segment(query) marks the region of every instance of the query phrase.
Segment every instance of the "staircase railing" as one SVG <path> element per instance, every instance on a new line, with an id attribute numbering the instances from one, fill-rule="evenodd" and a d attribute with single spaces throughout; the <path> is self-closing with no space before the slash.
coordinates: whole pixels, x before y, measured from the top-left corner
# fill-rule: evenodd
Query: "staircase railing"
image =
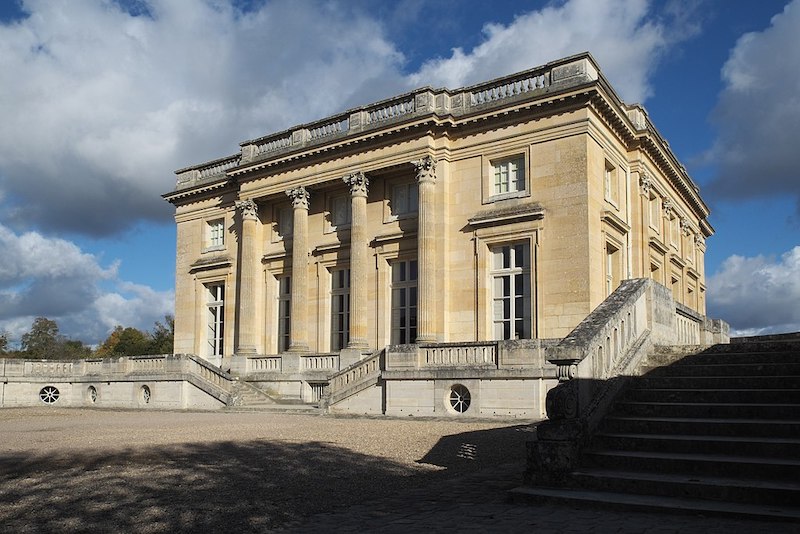
<path id="1" fill-rule="evenodd" d="M 369 387 L 378 383 L 381 372 L 384 367 L 385 349 L 381 349 L 368 357 L 352 364 L 329 378 L 329 384 L 323 400 L 324 405 L 331 406 Z"/>

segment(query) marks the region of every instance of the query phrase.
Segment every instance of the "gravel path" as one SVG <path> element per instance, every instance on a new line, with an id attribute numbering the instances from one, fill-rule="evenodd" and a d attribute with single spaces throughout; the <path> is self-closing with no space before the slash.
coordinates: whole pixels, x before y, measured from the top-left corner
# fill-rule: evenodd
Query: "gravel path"
<path id="1" fill-rule="evenodd" d="M 254 413 L 163 412 L 48 409 L 0 409 L 0 524 L 5 532 L 105 531 L 182 532 L 205 530 L 235 532 L 278 529 L 316 514 L 330 512 L 369 499 L 388 498 L 435 481 L 511 461 L 520 464 L 516 472 L 521 474 L 525 440 L 530 436 L 530 426 L 517 423 L 375 418 L 352 418 Z"/>

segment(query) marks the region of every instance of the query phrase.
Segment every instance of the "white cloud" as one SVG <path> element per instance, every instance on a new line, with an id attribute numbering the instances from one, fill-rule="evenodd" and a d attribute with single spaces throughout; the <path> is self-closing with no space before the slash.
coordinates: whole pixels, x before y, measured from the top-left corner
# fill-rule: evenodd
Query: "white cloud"
<path id="1" fill-rule="evenodd" d="M 643 102 L 654 92 L 649 79 L 660 58 L 666 53 L 670 46 L 694 33 L 697 27 L 689 25 L 678 26 L 654 20 L 648 0 L 570 0 L 560 5 L 554 5 L 519 16 L 507 26 L 494 23 L 483 26 L 485 38 L 481 44 L 468 52 L 456 47 L 449 58 L 440 58 L 429 61 L 411 79 L 418 85 L 443 85 L 453 88 L 527 69 L 559 58 L 589 50 L 598 61 L 603 71 L 624 100 L 631 102 Z M 675 12 L 664 12 L 665 17 L 675 17 Z"/>
<path id="2" fill-rule="evenodd" d="M 0 25 L 0 117 L 0 189 L 6 196 L 1 218 L 22 228 L 34 223 L 47 231 L 72 230 L 91 235 L 109 235 L 145 219 L 168 220 L 170 207 L 158 197 L 173 187 L 175 168 L 230 154 L 240 141 L 344 109 L 355 102 L 384 96 L 388 86 L 399 86 L 401 55 L 383 36 L 380 26 L 364 14 L 337 3 L 301 3 L 279 0 L 265 4 L 258 10 L 244 15 L 223 1 L 151 0 L 145 15 L 133 16 L 113 2 L 26 0 L 22 5 L 31 16 L 13 24 Z M 17 210 L 20 200 L 27 206 Z"/>
<path id="3" fill-rule="evenodd" d="M 708 299 L 709 315 L 727 320 L 738 335 L 751 335 L 765 333 L 800 331 L 800 246 L 796 246 L 776 260 L 759 255 L 754 257 L 731 256 L 722 263 L 720 270 L 708 279 Z"/>
<path id="4" fill-rule="evenodd" d="M 62 334 L 92 344 L 102 341 L 117 324 L 150 330 L 155 321 L 172 312 L 174 297 L 173 291 L 159 292 L 147 287 L 120 280 L 117 275 L 118 263 L 113 263 L 107 267 L 100 265 L 97 258 L 83 252 L 75 245 L 62 239 L 52 238 L 33 232 L 18 235 L 8 228 L 0 225 L 0 288 L 0 331 L 7 331 L 16 340 L 28 330 L 35 317 L 44 316 L 57 321 Z"/>
<path id="5" fill-rule="evenodd" d="M 795 0 L 786 6 L 782 12 L 772 18 L 770 26 L 762 32 L 747 33 L 739 38 L 722 70 L 722 76 L 725 86 L 712 116 L 718 130 L 718 140 L 704 158 L 718 166 L 717 175 L 709 189 L 714 196 L 731 199 L 740 199 L 764 196 L 791 195 L 797 202 L 800 210 L 800 153 L 797 149 L 796 134 L 800 129 L 800 51 L 800 0 Z"/>

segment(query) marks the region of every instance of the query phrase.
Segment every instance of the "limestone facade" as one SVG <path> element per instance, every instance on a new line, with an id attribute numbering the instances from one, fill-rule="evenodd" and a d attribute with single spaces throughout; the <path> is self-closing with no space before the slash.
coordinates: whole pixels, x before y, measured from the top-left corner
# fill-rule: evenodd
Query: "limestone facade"
<path id="1" fill-rule="evenodd" d="M 705 316 L 704 248 L 713 231 L 700 192 L 640 106 L 622 103 L 590 54 L 584 53 L 510 76 L 459 89 L 421 89 L 257 139 L 243 141 L 235 155 L 178 170 L 176 188 L 163 197 L 175 206 L 177 230 L 175 352 L 197 355 L 228 370 L 259 364 L 263 372 L 290 372 L 310 363 L 309 355 L 338 355 L 338 370 L 384 347 L 407 344 L 474 343 L 496 340 L 564 338 L 626 278 L 652 278 L 666 286 L 688 315 Z M 483 402 L 502 396 L 502 387 L 496 383 Z M 407 387 L 398 396 L 421 402 Z M 418 381 L 414 387 L 436 389 Z"/>

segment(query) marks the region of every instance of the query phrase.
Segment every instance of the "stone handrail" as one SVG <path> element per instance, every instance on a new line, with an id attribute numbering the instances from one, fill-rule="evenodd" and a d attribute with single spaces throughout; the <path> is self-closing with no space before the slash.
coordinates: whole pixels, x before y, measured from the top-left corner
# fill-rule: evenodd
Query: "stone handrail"
<path id="1" fill-rule="evenodd" d="M 598 80 L 599 74 L 595 62 L 588 54 L 584 53 L 523 72 L 471 86 L 453 90 L 424 87 L 383 101 L 352 109 L 342 113 L 259 138 L 240 143 L 240 154 L 179 170 L 176 189 L 186 188 L 212 177 L 216 177 L 240 165 L 279 156 L 287 152 L 325 143 L 331 139 L 383 128 L 388 124 L 407 119 L 412 120 L 427 116 L 449 116 L 458 117 L 505 106 L 510 102 L 532 99 L 545 92 L 563 90 Z"/>
<path id="2" fill-rule="evenodd" d="M 370 356 L 351 365 L 330 377 L 328 388 L 326 394 L 327 399 L 326 404 L 330 406 L 376 383 L 380 376 L 383 366 L 383 362 L 385 350 L 381 350 L 374 353 Z"/>

